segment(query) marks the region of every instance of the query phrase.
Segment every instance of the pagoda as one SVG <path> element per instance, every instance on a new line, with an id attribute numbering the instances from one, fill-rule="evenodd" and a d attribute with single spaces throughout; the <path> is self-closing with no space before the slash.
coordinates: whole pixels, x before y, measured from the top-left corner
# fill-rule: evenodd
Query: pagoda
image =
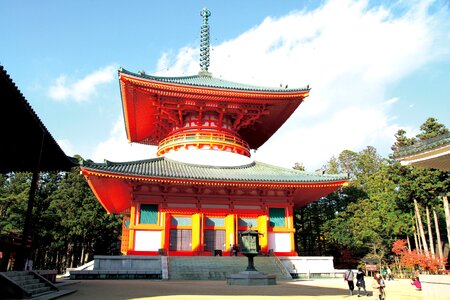
<path id="1" fill-rule="evenodd" d="M 346 175 L 335 175 L 312 173 L 279 167 L 251 160 L 251 150 L 260 148 L 285 122 L 309 94 L 310 88 L 271 88 L 248 85 L 215 78 L 209 71 L 209 10 L 202 9 L 203 24 L 201 29 L 200 70 L 197 75 L 178 77 L 163 77 L 131 72 L 121 68 L 118 73 L 126 132 L 129 142 L 157 146 L 157 157 L 139 161 L 94 163 L 90 161 L 83 161 L 81 170 L 98 200 L 108 213 L 123 215 L 123 223 L 121 252 L 125 255 L 231 255 L 240 243 L 240 231 L 257 230 L 259 234 L 260 250 L 262 254 L 271 253 L 286 256 L 296 256 L 294 236 L 294 209 L 304 206 L 346 185 L 348 179 Z"/>

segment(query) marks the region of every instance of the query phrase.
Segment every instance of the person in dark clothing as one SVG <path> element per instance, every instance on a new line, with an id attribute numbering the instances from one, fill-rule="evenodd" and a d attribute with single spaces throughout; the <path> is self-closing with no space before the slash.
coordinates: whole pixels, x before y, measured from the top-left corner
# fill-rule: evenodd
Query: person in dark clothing
<path id="1" fill-rule="evenodd" d="M 363 268 L 359 268 L 356 275 L 356 281 L 357 279 L 356 285 L 358 289 L 357 292 L 358 297 L 362 296 L 360 294 L 361 287 L 364 291 L 364 295 L 367 296 L 368 296 L 366 289 L 365 282 L 365 278 L 364 280 L 365 274 L 365 272 L 361 269 Z"/>

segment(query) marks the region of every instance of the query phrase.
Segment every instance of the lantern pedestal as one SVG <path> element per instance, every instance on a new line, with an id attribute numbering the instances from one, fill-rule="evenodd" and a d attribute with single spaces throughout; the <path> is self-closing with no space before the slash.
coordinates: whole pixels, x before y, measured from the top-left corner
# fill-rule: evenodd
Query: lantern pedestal
<path id="1" fill-rule="evenodd" d="M 242 252 L 248 259 L 248 265 L 245 271 L 239 273 L 227 276 L 227 285 L 276 285 L 276 276 L 261 272 L 257 271 L 254 265 L 254 257 L 258 255 L 259 249 L 259 235 L 257 231 L 248 230 L 241 233 L 242 247 Z"/>
<path id="2" fill-rule="evenodd" d="M 234 274 L 227 276 L 227 284 L 230 285 L 276 285 L 276 275 L 270 275 L 266 273 L 255 271 L 244 271 L 237 274 Z"/>

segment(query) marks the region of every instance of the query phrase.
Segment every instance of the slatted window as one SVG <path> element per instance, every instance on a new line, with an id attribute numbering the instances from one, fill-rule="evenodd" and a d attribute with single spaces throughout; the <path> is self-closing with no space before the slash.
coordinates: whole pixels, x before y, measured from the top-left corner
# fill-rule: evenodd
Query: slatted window
<path id="1" fill-rule="evenodd" d="M 273 227 L 285 227 L 285 209 L 283 208 L 269 208 L 269 212 L 270 226 Z"/>
<path id="2" fill-rule="evenodd" d="M 152 204 L 141 204 L 140 209 L 140 224 L 157 224 L 158 214 L 158 205 Z"/>
<path id="3" fill-rule="evenodd" d="M 126 218 L 124 218 L 123 223 L 123 228 L 128 229 L 130 225 L 130 218 L 128 217 Z"/>

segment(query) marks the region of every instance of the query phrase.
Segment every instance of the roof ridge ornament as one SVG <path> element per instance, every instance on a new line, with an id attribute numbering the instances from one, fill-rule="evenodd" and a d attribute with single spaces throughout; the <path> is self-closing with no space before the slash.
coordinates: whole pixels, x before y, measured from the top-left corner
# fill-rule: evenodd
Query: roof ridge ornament
<path id="1" fill-rule="evenodd" d="M 208 19 L 211 15 L 211 12 L 207 8 L 203 8 L 200 13 L 203 18 L 203 23 L 201 29 L 200 55 L 200 68 L 199 76 L 207 76 L 211 77 L 211 74 L 207 71 L 210 64 L 210 55 L 209 51 L 210 45 L 210 39 L 209 30 Z"/>

